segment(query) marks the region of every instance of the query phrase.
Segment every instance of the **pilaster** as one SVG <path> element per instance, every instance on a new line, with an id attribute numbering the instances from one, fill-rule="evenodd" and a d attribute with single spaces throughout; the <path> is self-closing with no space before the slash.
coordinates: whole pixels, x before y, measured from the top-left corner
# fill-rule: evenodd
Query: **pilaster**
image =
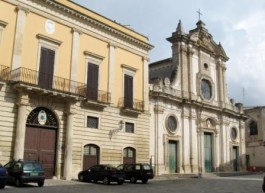
<path id="1" fill-rule="evenodd" d="M 189 86 L 189 80 L 188 63 L 188 49 L 187 47 L 183 42 L 180 47 L 180 53 L 181 75 L 181 86 L 182 96 L 184 99 L 188 99 L 189 98 L 189 94 L 188 90 Z"/>
<path id="2" fill-rule="evenodd" d="M 13 52 L 12 63 L 12 70 L 21 67 L 21 61 L 23 45 L 24 33 L 25 28 L 26 24 L 26 17 L 29 12 L 27 9 L 20 6 L 18 6 L 16 10 L 17 12 L 17 19 L 15 31 L 15 36 Z"/>
<path id="3" fill-rule="evenodd" d="M 73 36 L 72 37 L 72 50 L 71 67 L 71 80 L 76 81 L 77 81 L 78 71 L 78 67 L 79 51 L 80 39 L 80 35 L 82 34 L 81 30 L 79 30 L 75 28 L 73 28 L 72 31 Z"/>
<path id="4" fill-rule="evenodd" d="M 26 130 L 26 122 L 27 116 L 26 118 L 27 111 L 26 111 L 28 104 L 28 94 L 24 93 L 22 92 L 24 91 L 19 91 L 17 101 L 18 110 L 17 117 L 17 122 L 15 139 L 14 156 L 14 160 L 23 159 L 24 155 L 25 136 Z"/>
<path id="5" fill-rule="evenodd" d="M 73 120 L 74 122 L 75 107 L 75 103 L 70 103 L 70 101 L 67 105 L 67 122 L 65 139 L 65 143 L 64 162 L 64 179 L 67 180 L 71 180 L 72 176 L 72 152 L 73 154 L 72 145 L 73 147 L 72 139 L 74 127 Z"/>
<path id="6" fill-rule="evenodd" d="M 108 92 L 112 94 L 114 89 L 114 85 L 115 69 L 115 53 L 116 45 L 115 45 L 111 43 L 109 43 L 109 63 L 108 80 Z M 114 97 L 111 97 L 111 101 L 110 101 L 112 105 L 114 102 Z"/>
<path id="7" fill-rule="evenodd" d="M 149 110 L 149 72 L 148 63 L 149 59 L 146 57 L 144 57 L 142 58 L 143 62 L 143 90 L 144 94 L 143 92 L 144 98 L 144 110 L 147 111 Z"/>

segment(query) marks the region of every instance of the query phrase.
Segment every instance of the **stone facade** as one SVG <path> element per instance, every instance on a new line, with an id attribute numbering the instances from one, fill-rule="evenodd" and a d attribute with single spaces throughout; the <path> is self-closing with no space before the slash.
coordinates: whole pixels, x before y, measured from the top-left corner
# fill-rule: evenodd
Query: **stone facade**
<path id="1" fill-rule="evenodd" d="M 151 134 L 150 138 L 151 144 L 150 148 L 152 160 L 156 175 L 172 173 L 200 173 L 211 172 L 240 171 L 245 170 L 245 142 L 244 121 L 246 118 L 241 104 L 236 104 L 228 98 L 225 73 L 226 71 L 226 62 L 228 58 L 221 44 L 216 44 L 202 21 L 199 21 L 196 28 L 188 33 L 184 32 L 181 22 L 179 22 L 177 29 L 167 40 L 172 43 L 172 57 L 149 65 L 150 88 Z"/>
<path id="2" fill-rule="evenodd" d="M 245 111 L 248 116 L 248 118 L 246 121 L 246 134 L 245 132 L 246 139 L 246 143 L 247 165 L 247 169 L 250 171 L 265 171 L 265 118 L 265 107 L 263 106 L 257 106 L 259 107 L 246 108 Z"/>

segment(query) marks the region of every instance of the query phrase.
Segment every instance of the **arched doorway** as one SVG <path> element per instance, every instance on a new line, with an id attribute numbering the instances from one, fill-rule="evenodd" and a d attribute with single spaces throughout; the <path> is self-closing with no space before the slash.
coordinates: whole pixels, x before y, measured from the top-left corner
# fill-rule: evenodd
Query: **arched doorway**
<path id="1" fill-rule="evenodd" d="M 95 165 L 99 164 L 99 157 L 100 149 L 97 145 L 91 144 L 89 144 L 84 146 L 83 163 L 83 170 L 87 169 L 92 166 Z"/>
<path id="2" fill-rule="evenodd" d="M 136 153 L 135 149 L 131 147 L 126 147 L 128 148 L 124 148 L 123 153 L 123 163 L 126 164 L 134 164 L 136 159 Z"/>
<path id="3" fill-rule="evenodd" d="M 42 107 L 38 107 L 32 111 L 29 115 L 27 119 L 26 126 L 26 130 L 24 150 L 24 160 L 36 160 L 42 163 L 45 173 L 46 178 L 52 178 L 55 174 L 55 169 L 56 147 L 57 134 L 58 124 L 57 119 L 51 110 Z"/>

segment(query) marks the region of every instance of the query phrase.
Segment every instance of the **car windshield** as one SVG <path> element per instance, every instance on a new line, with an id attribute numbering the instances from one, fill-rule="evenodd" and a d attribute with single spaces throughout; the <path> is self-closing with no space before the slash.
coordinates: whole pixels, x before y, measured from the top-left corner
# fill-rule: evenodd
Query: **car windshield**
<path id="1" fill-rule="evenodd" d="M 26 170 L 42 170 L 42 166 L 38 163 L 25 163 L 23 167 L 25 171 Z"/>

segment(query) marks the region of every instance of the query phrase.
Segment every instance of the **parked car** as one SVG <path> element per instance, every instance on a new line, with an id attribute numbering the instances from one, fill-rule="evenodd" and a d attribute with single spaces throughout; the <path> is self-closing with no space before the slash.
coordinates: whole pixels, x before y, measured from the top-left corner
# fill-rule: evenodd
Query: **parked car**
<path id="1" fill-rule="evenodd" d="M 120 185 L 123 184 L 124 180 L 124 172 L 117 170 L 117 168 L 113 166 L 109 165 L 95 165 L 85 170 L 79 172 L 78 177 L 79 181 L 86 181 L 88 182 L 92 181 L 96 183 L 99 181 L 103 181 L 104 184 L 110 184 L 110 182 L 116 182 Z"/>
<path id="2" fill-rule="evenodd" d="M 0 163 L 0 189 L 3 189 L 5 187 L 7 180 L 7 171 L 5 167 L 3 167 Z"/>
<path id="3" fill-rule="evenodd" d="M 263 192 L 265 192 L 265 175 L 263 178 L 263 182 L 262 187 Z"/>
<path id="4" fill-rule="evenodd" d="M 147 183 L 149 179 L 153 179 L 154 175 L 153 176 L 153 171 L 152 167 L 148 164 L 136 163 L 138 164 L 122 164 L 117 167 L 118 170 L 123 171 L 124 171 L 125 175 L 125 180 L 130 180 L 131 183 L 135 183 L 138 181 L 136 180 L 141 180 L 143 184 L 144 183 Z"/>
<path id="5" fill-rule="evenodd" d="M 17 187 L 21 186 L 25 183 L 37 183 L 39 187 L 42 187 L 44 185 L 45 179 L 44 171 L 41 163 L 40 163 L 36 161 L 27 161 L 20 160 L 16 161 L 11 161 L 4 166 L 7 169 L 8 173 L 8 183 L 14 183 Z"/>

